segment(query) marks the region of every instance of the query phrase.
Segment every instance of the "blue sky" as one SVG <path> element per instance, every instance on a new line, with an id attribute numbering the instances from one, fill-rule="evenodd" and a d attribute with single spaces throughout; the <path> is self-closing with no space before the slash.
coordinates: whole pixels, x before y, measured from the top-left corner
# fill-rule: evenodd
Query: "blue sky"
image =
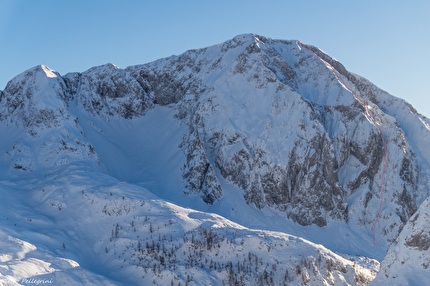
<path id="1" fill-rule="evenodd" d="M 303 42 L 317 46 L 344 64 L 347 69 L 365 77 L 390 93 L 406 100 L 416 107 L 419 112 L 430 118 L 429 90 L 426 88 L 430 73 L 430 0 L 405 1 L 372 0 L 352 1 L 338 0 L 320 1 L 294 0 L 253 1 L 219 0 L 215 1 L 193 0 L 176 1 L 112 0 L 0 0 L 0 89 L 4 89 L 8 80 L 27 69 L 39 64 L 45 64 L 63 74 L 74 71 L 83 71 L 93 66 L 110 62 L 122 67 L 149 62 L 159 58 L 181 53 L 189 49 L 203 47 L 219 43 L 243 33 L 254 33 L 277 39 L 299 39 Z"/>

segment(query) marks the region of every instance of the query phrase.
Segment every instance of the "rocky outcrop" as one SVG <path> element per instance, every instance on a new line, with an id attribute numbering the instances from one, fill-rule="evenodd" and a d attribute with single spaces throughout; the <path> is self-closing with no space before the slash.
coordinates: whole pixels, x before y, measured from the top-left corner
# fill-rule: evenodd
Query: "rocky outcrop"
<path id="1" fill-rule="evenodd" d="M 370 285 L 425 285 L 428 281 L 428 276 L 430 264 L 430 201 L 428 198 L 407 222 L 403 228 L 395 242 L 390 248 L 386 256 L 381 265 L 381 269 L 376 278 Z"/>
<path id="2" fill-rule="evenodd" d="M 222 44 L 202 49 L 188 51 L 181 55 L 123 69 L 110 64 L 92 68 L 82 73 L 72 73 L 61 77 L 49 68 L 42 66 L 27 72 L 10 82 L 0 97 L 2 111 L 0 120 L 13 123 L 16 116 L 26 126 L 61 127 L 65 119 L 75 130 L 59 146 L 71 146 L 70 141 L 86 142 L 78 119 L 72 116 L 74 110 L 85 110 L 85 115 L 96 123 L 106 124 L 111 118 L 144 121 L 149 111 L 158 107 L 175 111 L 175 118 L 184 129 L 181 145 L 171 147 L 183 153 L 183 161 L 177 169 L 181 169 L 185 188 L 183 193 L 200 195 L 205 203 L 214 204 L 228 192 L 222 182 L 232 183 L 243 191 L 243 200 L 259 209 L 271 208 L 281 212 L 298 224 L 325 226 L 333 220 L 359 227 L 384 241 L 384 247 L 395 240 L 399 232 L 428 194 L 430 158 L 425 148 L 430 144 L 430 122 L 412 110 L 408 104 L 387 94 L 364 79 L 347 71 L 341 64 L 315 47 L 302 48 L 294 41 L 281 41 L 250 34 L 238 36 Z M 341 84 L 327 63 L 331 65 L 345 82 Z M 420 130 L 422 140 L 413 134 L 415 130 Z M 350 94 L 353 89 L 362 101 Z M 158 122 L 151 122 L 155 129 Z M 115 139 L 105 138 L 115 143 Z"/>
<path id="3" fill-rule="evenodd" d="M 64 101 L 66 90 L 64 82 L 58 73 L 43 65 L 40 65 L 28 70 L 9 81 L 0 98 L 0 120 L 4 122 L 8 122 L 13 124 L 26 126 L 34 132 L 37 127 L 58 127 L 61 123 L 61 121 L 67 119 L 68 113 Z"/>
<path id="4" fill-rule="evenodd" d="M 101 66 L 92 68 L 82 73 L 76 73 L 68 74 L 64 77 L 69 89 L 71 99 L 76 98 L 83 107 L 91 113 L 95 115 L 110 116 L 119 116 L 129 119 L 136 117 L 143 116 L 153 105 L 152 99 L 148 93 L 145 87 L 126 71 L 111 64 Z"/>

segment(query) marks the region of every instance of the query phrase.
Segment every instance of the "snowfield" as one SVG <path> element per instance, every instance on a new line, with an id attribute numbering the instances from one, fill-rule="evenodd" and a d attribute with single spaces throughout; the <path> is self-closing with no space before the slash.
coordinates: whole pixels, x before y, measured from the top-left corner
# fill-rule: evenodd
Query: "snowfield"
<path id="1" fill-rule="evenodd" d="M 122 69 L 112 64 L 94 67 L 84 72 L 62 75 L 43 65 L 32 68 L 12 79 L 0 96 L 0 285 L 398 285 L 421 285 L 430 279 L 429 193 L 430 189 L 430 120 L 419 114 L 406 102 L 387 93 L 360 76 L 349 72 L 338 62 L 317 48 L 295 41 L 275 40 L 252 34 L 238 36 L 221 44 Z"/>
<path id="2" fill-rule="evenodd" d="M 198 211 L 161 200 L 143 188 L 117 181 L 105 175 L 73 168 L 49 174 L 43 182 L 32 179 L 22 180 L 2 190 L 2 200 L 5 204 L 19 209 L 19 214 L 8 208 L 2 208 L 1 277 L 3 283 L 26 284 L 24 279 L 46 279 L 56 284 L 133 285 L 151 284 L 168 285 L 173 284 L 206 285 L 221 285 L 225 283 L 266 284 L 279 284 L 285 281 L 290 285 L 330 285 L 334 283 L 365 284 L 373 279 L 379 266 L 378 261 L 357 257 L 344 258 L 322 246 L 299 237 L 279 232 L 249 229 L 215 214 Z"/>

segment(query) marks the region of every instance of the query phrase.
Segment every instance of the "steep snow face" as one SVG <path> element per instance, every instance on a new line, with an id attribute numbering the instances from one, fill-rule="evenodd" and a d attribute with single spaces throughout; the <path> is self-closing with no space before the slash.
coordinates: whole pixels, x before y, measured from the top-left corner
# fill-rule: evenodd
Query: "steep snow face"
<path id="1" fill-rule="evenodd" d="M 417 212 L 409 220 L 400 233 L 395 243 L 390 248 L 387 255 L 383 261 L 381 267 L 381 271 L 371 285 L 424 285 L 428 283 L 430 260 L 430 199 L 426 199 L 421 205 Z"/>
<path id="2" fill-rule="evenodd" d="M 209 282 L 243 279 L 251 284 L 262 283 L 270 276 L 260 266 L 270 262 L 263 255 L 252 253 L 253 264 L 246 264 L 247 257 L 242 256 L 244 249 L 275 249 L 283 258 L 275 257 L 286 267 L 283 280 L 295 269 L 295 284 L 348 283 L 366 284 L 373 276 L 372 271 L 355 275 L 346 263 L 338 265 L 336 275 L 320 268 L 334 266 L 327 260 L 320 265 L 313 246 L 309 249 L 307 243 L 294 244 L 295 254 L 308 248 L 311 257 L 296 268 L 297 260 L 282 249 L 293 238 L 285 234 L 258 231 L 253 228 L 289 231 L 311 238 L 309 233 L 322 235 L 318 242 L 330 244 L 327 232 L 335 229 L 346 241 L 337 240 L 343 245 L 329 244 L 337 251 L 350 254 L 367 254 L 380 259 L 422 202 L 429 196 L 430 172 L 430 120 L 416 113 L 409 104 L 384 92 L 360 76 L 350 73 L 338 62 L 318 49 L 295 41 L 274 40 L 248 33 L 208 48 L 188 51 L 181 55 L 123 69 L 111 64 L 61 76 L 45 66 L 36 67 L 14 78 L 0 95 L 0 132 L 9 135 L 0 141 L 0 183 L 15 181 L 17 186 L 11 189 L 33 192 L 32 184 L 37 183 L 37 190 L 45 190 L 33 198 L 41 219 L 51 216 L 50 229 L 58 226 L 57 219 L 73 230 L 57 236 L 72 245 L 69 255 L 80 264 L 91 256 L 84 268 L 116 280 L 125 278 L 134 269 L 152 269 L 143 282 L 174 280 L 184 282 L 189 269 L 196 266 L 194 258 L 179 256 L 196 246 L 198 257 L 217 257 L 217 264 L 205 260 L 192 275 Z M 159 228 L 159 238 L 170 235 L 181 243 L 159 243 L 172 250 L 176 257 L 163 259 L 151 231 L 156 223 Z M 94 233 L 77 235 L 81 229 L 90 230 L 102 212 L 104 217 L 99 233 L 113 232 L 111 240 L 106 242 Z M 214 215 L 185 209 L 160 201 L 154 196 L 238 220 L 242 226 Z M 257 269 L 254 276 L 240 265 L 234 273 L 231 263 L 234 253 L 238 262 Z M 35 244 L 32 236 L 20 237 L 9 228 L 4 230 L 7 235 Z M 219 249 L 208 246 L 213 234 L 219 239 Z M 141 280 L 141 271 L 127 278 L 131 284 Z M 277 263 L 272 263 L 274 279 L 281 283 L 279 276 Z M 121 264 L 126 268 L 116 276 L 105 269 L 117 269 Z M 94 243 L 87 249 L 78 248 L 82 240 Z M 160 213 L 165 214 L 148 225 L 142 216 L 152 219 Z M 55 249 L 54 244 L 42 242 L 46 249 Z M 50 205 L 60 213 L 46 212 Z M 170 219 L 181 222 L 171 227 Z M 371 254 L 371 244 L 378 249 Z M 85 216 L 74 218 L 76 212 Z M 105 264 L 96 267 L 101 259 Z"/>
<path id="3" fill-rule="evenodd" d="M 68 90 L 62 78 L 54 70 L 42 65 L 33 68 L 12 79 L 8 84 L 0 100 L 0 123 L 1 133 L 8 135 L 2 137 L 0 144 L 1 148 L 0 161 L 0 178 L 4 179 L 27 175 L 36 176 L 49 171 L 49 169 L 61 166 L 69 163 L 82 161 L 87 163 L 91 162 L 94 167 L 98 168 L 98 159 L 90 142 L 86 140 L 80 127 L 78 119 L 70 114 L 69 107 L 66 101 Z"/>
<path id="4" fill-rule="evenodd" d="M 419 129 L 427 143 L 428 130 L 422 127 L 425 120 L 420 115 L 412 114 L 406 119 L 388 107 L 391 101 L 408 112 L 411 108 L 404 102 L 388 95 L 361 78 L 348 72 L 342 65 L 316 48 L 309 47 L 314 53 L 302 48 L 294 41 L 280 41 L 253 35 L 241 35 L 220 45 L 193 51 L 144 65 L 126 68 L 139 82 L 149 84 L 151 96 L 162 105 L 175 104 L 179 117 L 189 129 L 182 146 L 187 159 L 184 170 L 184 177 L 188 183 L 187 191 L 200 192 L 206 202 L 213 203 L 224 195 L 219 182 L 220 176 L 237 185 L 245 192 L 244 199 L 258 208 L 272 207 L 285 212 L 288 217 L 303 225 L 316 224 L 323 227 L 332 219 L 345 221 L 370 233 L 388 243 L 395 239 L 401 227 L 428 194 L 428 157 L 418 155 L 425 152 L 423 143 L 415 143 L 411 130 Z M 360 97 L 360 101 L 352 94 L 351 90 Z M 380 223 L 379 217 L 384 217 L 384 223 Z"/>
<path id="5" fill-rule="evenodd" d="M 16 125 L 23 125 L 29 127 L 47 126 L 45 127 L 58 126 L 67 116 L 66 107 L 63 100 L 65 96 L 65 84 L 59 74 L 44 65 L 40 65 L 28 70 L 9 81 L 0 100 L 1 113 L 0 120 L 5 121 L 12 122 Z"/>
<path id="6" fill-rule="evenodd" d="M 385 114 L 395 118 L 395 124 L 400 128 L 399 133 L 400 136 L 398 142 L 402 147 L 403 152 L 414 158 L 415 164 L 422 167 L 416 168 L 421 182 L 418 186 L 417 200 L 420 205 L 430 194 L 429 186 L 430 152 L 427 144 L 430 142 L 430 119 L 418 113 L 410 104 L 399 98 L 397 98 L 378 88 L 373 84 L 367 80 L 357 75 L 353 75 L 353 79 L 355 84 L 362 94 L 368 96 L 370 100 L 375 102 Z"/>

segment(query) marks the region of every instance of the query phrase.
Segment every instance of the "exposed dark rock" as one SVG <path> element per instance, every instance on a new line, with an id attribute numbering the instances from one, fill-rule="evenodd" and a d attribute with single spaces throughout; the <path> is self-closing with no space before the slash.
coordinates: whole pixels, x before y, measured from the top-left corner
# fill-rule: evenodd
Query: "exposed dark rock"
<path id="1" fill-rule="evenodd" d="M 82 105 L 89 111 L 94 114 L 112 116 L 117 115 L 129 119 L 144 115 L 152 106 L 152 100 L 149 95 L 141 85 L 134 77 L 125 70 L 119 68 L 111 64 L 93 68 L 81 74 L 74 73 L 65 76 L 65 81 L 71 96 L 68 98 L 78 97 Z"/>
<path id="2" fill-rule="evenodd" d="M 424 230 L 422 232 L 413 234 L 406 239 L 405 244 L 406 245 L 410 247 L 414 247 L 422 251 L 426 251 L 430 249 L 430 237 L 429 233 Z"/>

